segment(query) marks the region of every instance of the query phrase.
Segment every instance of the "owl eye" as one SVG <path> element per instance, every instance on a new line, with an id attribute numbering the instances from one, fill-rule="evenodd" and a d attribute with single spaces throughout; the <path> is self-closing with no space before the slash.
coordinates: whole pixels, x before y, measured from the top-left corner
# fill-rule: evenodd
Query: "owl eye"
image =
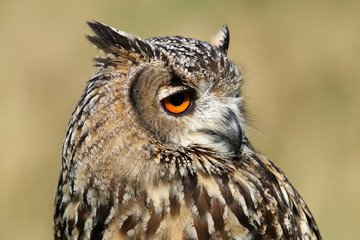
<path id="1" fill-rule="evenodd" d="M 175 114 L 175 115 L 184 113 L 191 108 L 192 105 L 194 100 L 194 95 L 192 92 L 188 91 L 182 91 L 169 96 L 163 99 L 162 102 L 165 109 L 166 110 L 170 113 Z"/>

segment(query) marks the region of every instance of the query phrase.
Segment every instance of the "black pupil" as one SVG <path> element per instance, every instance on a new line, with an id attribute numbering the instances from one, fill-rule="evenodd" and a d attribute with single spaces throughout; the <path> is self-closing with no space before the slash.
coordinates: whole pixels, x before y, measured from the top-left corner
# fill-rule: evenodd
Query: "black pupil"
<path id="1" fill-rule="evenodd" d="M 177 93 L 179 94 L 175 94 L 171 96 L 170 97 L 170 103 L 175 106 L 179 106 L 183 103 L 185 98 L 184 93 Z"/>

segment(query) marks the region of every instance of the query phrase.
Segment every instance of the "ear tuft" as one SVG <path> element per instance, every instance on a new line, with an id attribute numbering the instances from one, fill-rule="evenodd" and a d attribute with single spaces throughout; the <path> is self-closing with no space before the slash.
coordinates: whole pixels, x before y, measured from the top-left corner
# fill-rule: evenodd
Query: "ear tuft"
<path id="1" fill-rule="evenodd" d="M 91 35 L 87 36 L 87 39 L 98 48 L 106 54 L 111 54 L 117 59 L 129 60 L 133 62 L 148 61 L 154 58 L 160 58 L 160 50 L 151 45 L 152 44 L 147 41 L 122 31 L 116 29 L 99 22 L 95 21 L 86 23 L 88 24 L 95 34 L 94 36 Z M 102 61 L 100 64 L 104 64 Z M 98 64 L 99 62 L 97 58 Z"/>
<path id="2" fill-rule="evenodd" d="M 88 26 L 89 25 L 96 35 L 97 36 L 87 36 L 88 40 L 100 49 L 105 51 L 106 52 L 113 47 L 121 48 L 125 50 L 131 50 L 132 46 L 131 45 L 131 41 L 133 41 L 137 38 L 125 32 L 123 32 L 115 29 L 99 22 L 93 21 L 95 22 L 87 22 Z"/>
<path id="3" fill-rule="evenodd" d="M 229 30 L 227 26 L 228 25 L 223 25 L 219 30 L 217 34 L 214 36 L 213 37 L 211 42 L 213 46 L 217 47 L 219 49 L 226 55 L 228 50 L 230 38 Z"/>

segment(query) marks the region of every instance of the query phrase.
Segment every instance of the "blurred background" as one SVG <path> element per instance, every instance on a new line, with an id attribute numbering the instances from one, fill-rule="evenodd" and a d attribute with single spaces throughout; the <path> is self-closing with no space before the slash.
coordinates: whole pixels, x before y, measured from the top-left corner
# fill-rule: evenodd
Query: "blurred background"
<path id="1" fill-rule="evenodd" d="M 90 32 L 85 20 L 98 20 L 119 29 L 134 33 L 143 38 L 176 34 L 208 41 L 223 23 L 229 24 L 231 36 L 229 57 L 244 69 L 246 80 L 244 90 L 253 127 L 251 137 L 253 144 L 283 170 L 306 201 L 316 219 L 324 239 L 354 239 L 357 235 L 360 222 L 360 49 L 360 1 L 321 0 L 317 1 L 215 1 L 211 0 L 193 1 L 124 1 L 116 0 L 94 1 L 0 0 L 0 68 L 1 72 L 0 103 L 1 116 L 0 121 L 0 239 L 52 239 L 53 198 L 60 171 L 62 142 L 70 115 L 85 86 L 86 81 L 95 71 L 92 58 L 99 54 L 83 37 Z"/>

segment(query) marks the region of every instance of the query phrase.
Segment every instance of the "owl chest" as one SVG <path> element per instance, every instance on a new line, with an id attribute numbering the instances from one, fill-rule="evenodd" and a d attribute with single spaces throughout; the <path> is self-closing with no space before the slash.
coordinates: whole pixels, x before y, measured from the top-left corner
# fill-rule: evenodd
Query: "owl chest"
<path id="1" fill-rule="evenodd" d="M 193 222 L 191 213 L 185 209 L 181 209 L 178 215 L 174 215 L 166 209 L 156 209 L 151 206 L 147 207 L 142 207 L 137 204 L 131 204 L 130 209 L 117 217 L 109 225 L 109 229 L 113 229 L 111 239 L 185 239 L 185 235 L 191 236 L 191 229 Z M 196 230 L 193 228 L 193 237 L 190 239 L 196 239 Z"/>
<path id="2" fill-rule="evenodd" d="M 131 187 L 127 186 L 119 190 L 118 197 L 118 202 L 116 212 L 112 220 L 109 224 L 109 229 L 118 229 L 112 233 L 112 239 L 184 239 L 184 233 L 190 232 L 193 225 L 193 214 L 191 210 L 187 205 L 185 201 L 184 187 L 175 183 L 171 184 L 159 183 L 155 184 L 144 183 Z M 194 235 L 193 239 L 196 239 L 196 232 L 194 228 Z"/>
<path id="3" fill-rule="evenodd" d="M 197 180 L 194 182 L 173 182 L 172 184 L 158 183 L 155 185 L 149 184 L 141 190 L 128 187 L 119 192 L 119 198 L 116 213 L 109 223 L 108 228 L 111 233 L 111 239 L 235 239 L 251 239 L 251 235 L 247 228 L 241 225 L 236 217 L 228 207 L 221 195 L 216 195 L 215 190 L 208 187 Z"/>

